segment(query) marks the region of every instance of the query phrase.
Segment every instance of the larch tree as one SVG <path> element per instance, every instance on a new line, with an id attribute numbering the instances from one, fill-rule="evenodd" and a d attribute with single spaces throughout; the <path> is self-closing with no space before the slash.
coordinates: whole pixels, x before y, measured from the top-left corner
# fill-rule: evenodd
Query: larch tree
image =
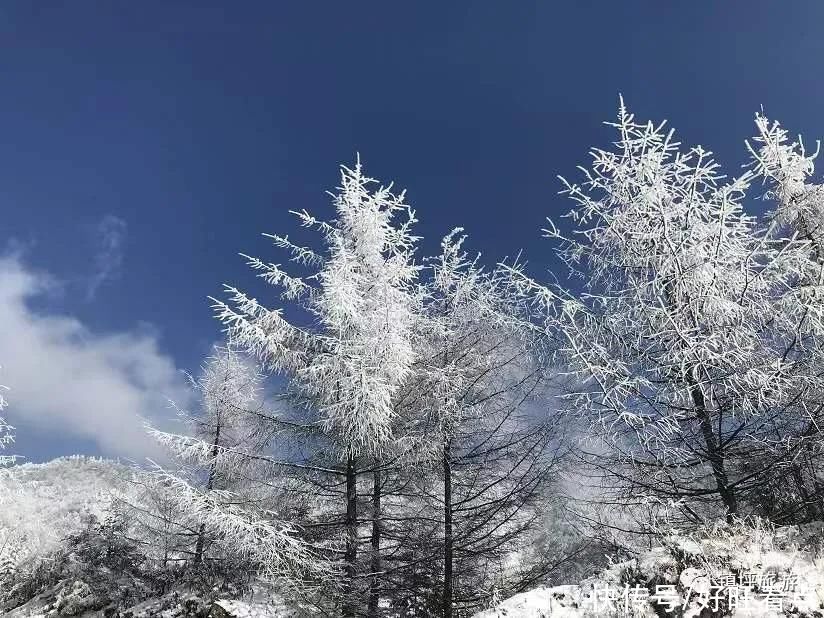
<path id="1" fill-rule="evenodd" d="M 427 448 L 419 448 L 420 456 L 434 462 L 439 480 L 435 492 L 426 480 L 418 487 L 423 504 L 441 509 L 438 535 L 430 538 L 430 545 L 440 549 L 441 586 L 438 597 L 441 615 L 450 618 L 457 607 L 462 611 L 480 607 L 491 598 L 492 573 L 504 563 L 506 554 L 534 521 L 529 508 L 542 493 L 555 458 L 546 459 L 551 432 L 549 420 L 532 406 L 543 385 L 543 369 L 536 360 L 531 330 L 525 327 L 522 302 L 513 292 L 504 270 L 485 271 L 477 257 L 472 258 L 464 251 L 462 229 L 456 229 L 443 240 L 441 254 L 429 261 L 426 284 L 425 320 L 421 321 L 420 353 L 415 368 L 415 391 L 411 396 L 412 418 L 419 426 L 406 429 L 409 436 L 421 436 Z"/>
<path id="2" fill-rule="evenodd" d="M 547 333 L 557 341 L 557 359 L 575 386 L 561 397 L 567 410 L 585 419 L 601 441 L 589 458 L 623 504 L 640 505 L 651 501 L 676 506 L 693 522 L 713 516 L 718 505 L 729 520 L 741 511 L 743 498 L 756 489 L 758 478 L 746 464 L 751 445 L 764 443 L 771 419 L 780 413 L 796 378 L 780 368 L 785 320 L 775 301 L 776 272 L 789 277 L 780 262 L 780 249 L 741 205 L 755 175 L 751 170 L 728 180 L 705 148 L 683 149 L 663 124 L 637 123 L 621 102 L 617 123 L 618 139 L 613 150 L 594 149 L 582 185 L 564 181 L 564 192 L 577 204 L 570 214 L 573 230 L 565 235 L 551 222 L 545 234 L 557 242 L 557 254 L 577 283 L 571 287 L 538 284 L 516 268 L 514 279 L 545 310 Z"/>
<path id="3" fill-rule="evenodd" d="M 301 531 L 277 503 L 277 495 L 265 487 L 262 492 L 256 481 L 262 477 L 256 470 L 265 458 L 262 453 L 269 435 L 261 405 L 261 375 L 255 365 L 230 348 L 215 347 L 199 376 L 190 376 L 190 383 L 199 396 L 200 409 L 194 412 L 177 409 L 187 431 L 174 433 L 148 427 L 148 431 L 172 456 L 172 464 L 135 471 L 134 482 L 143 488 L 136 500 L 122 500 L 120 506 L 141 522 L 145 533 L 163 543 L 163 563 L 193 565 L 196 573 L 221 575 L 227 584 L 232 578 L 253 575 L 278 585 L 282 590 L 302 594 L 330 573 L 331 567 L 318 550 L 304 539 Z"/>
<path id="4" fill-rule="evenodd" d="M 262 377 L 254 365 L 229 347 L 215 346 L 198 376 L 188 375 L 189 381 L 199 400 L 200 409 L 194 413 L 174 406 L 187 431 L 182 433 L 171 433 L 150 427 L 149 432 L 159 443 L 168 450 L 180 467 L 180 471 L 191 484 L 201 486 L 204 496 L 223 490 L 238 490 L 249 475 L 249 468 L 258 465 L 255 455 L 259 453 L 264 442 L 265 429 L 259 417 Z M 194 565 L 202 564 L 209 536 L 205 523 L 199 523 L 191 556 Z"/>
<path id="5" fill-rule="evenodd" d="M 761 113 L 755 119 L 757 134 L 749 146 L 753 171 L 767 188 L 764 199 L 775 207 L 767 213 L 768 228 L 766 240 L 774 249 L 767 273 L 774 285 L 774 319 L 770 326 L 770 337 L 776 350 L 775 373 L 786 377 L 777 414 L 770 424 L 771 433 L 757 445 L 756 455 L 766 462 L 772 474 L 768 475 L 763 507 L 772 518 L 784 524 L 824 518 L 824 479 L 821 474 L 822 454 L 820 447 L 824 420 L 824 385 L 820 369 L 824 355 L 824 185 L 812 182 L 816 153 L 807 153 L 801 138 L 791 141 L 786 130 L 778 122 L 772 122 Z"/>
<path id="6" fill-rule="evenodd" d="M 346 527 L 344 615 L 356 614 L 355 588 L 358 546 L 358 475 L 361 462 L 379 456 L 393 440 L 394 396 L 408 376 L 414 357 L 412 329 L 419 302 L 416 281 L 419 269 L 413 261 L 417 239 L 411 232 L 415 214 L 404 201 L 404 196 L 364 175 L 360 161 L 352 169 L 341 167 L 341 185 L 333 197 L 335 217 L 321 222 L 304 210 L 295 213 L 304 226 L 320 232 L 323 246 L 314 249 L 293 244 L 287 236 L 269 236 L 277 246 L 290 252 L 292 260 L 311 273 L 304 276 L 289 275 L 279 265 L 246 256 L 249 264 L 267 283 L 281 287 L 282 300 L 299 306 L 312 318 L 304 324 L 289 322 L 282 307 L 270 308 L 235 288 L 228 288 L 230 302 L 215 301 L 218 317 L 226 326 L 231 342 L 254 353 L 270 370 L 285 378 L 292 403 L 312 410 L 322 431 L 332 440 L 345 477 L 345 515 Z"/>

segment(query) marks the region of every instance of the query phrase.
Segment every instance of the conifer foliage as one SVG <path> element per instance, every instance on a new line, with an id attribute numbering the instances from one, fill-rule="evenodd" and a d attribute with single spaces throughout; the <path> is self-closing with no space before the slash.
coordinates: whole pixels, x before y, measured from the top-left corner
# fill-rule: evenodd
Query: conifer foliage
<path id="1" fill-rule="evenodd" d="M 393 399 L 410 372 L 414 360 L 413 325 L 420 301 L 415 283 L 419 270 L 413 260 L 417 239 L 410 231 L 416 218 L 403 198 L 365 175 L 359 160 L 353 169 L 341 167 L 341 185 L 332 199 L 336 217 L 326 223 L 303 211 L 295 213 L 303 225 L 320 233 L 323 241 L 318 249 L 296 245 L 286 236 L 270 235 L 276 246 L 290 253 L 292 261 L 312 272 L 302 277 L 288 274 L 277 264 L 246 256 L 249 264 L 265 282 L 281 287 L 281 299 L 300 304 L 313 320 L 304 326 L 286 321 L 282 307 L 268 308 L 241 291 L 229 287 L 231 302 L 214 301 L 218 317 L 226 326 L 230 342 L 251 352 L 267 367 L 288 379 L 287 391 L 293 403 L 311 409 L 343 464 L 346 540 L 345 552 L 344 615 L 356 613 L 358 536 L 358 473 L 363 457 L 377 457 L 392 443 Z"/>

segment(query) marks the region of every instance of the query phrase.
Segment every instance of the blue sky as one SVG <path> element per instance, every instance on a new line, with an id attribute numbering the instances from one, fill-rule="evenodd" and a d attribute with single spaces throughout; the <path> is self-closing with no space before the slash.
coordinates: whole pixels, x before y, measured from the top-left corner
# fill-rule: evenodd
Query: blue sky
<path id="1" fill-rule="evenodd" d="M 545 218 L 567 211 L 555 175 L 572 176 L 591 145 L 606 145 L 612 136 L 601 123 L 614 117 L 619 91 L 639 118 L 669 119 L 684 143 L 706 145 L 734 172 L 746 157 L 742 141 L 752 133 L 752 116 L 759 106 L 810 141 L 824 135 L 824 83 L 822 79 L 824 4 L 817 2 L 306 2 L 77 2 L 67 3 L 6 2 L 0 5 L 0 226 L 9 321 L 0 325 L 0 382 L 11 385 L 9 419 L 20 428 L 18 450 L 35 460 L 75 452 L 135 455 L 117 436 L 120 419 L 136 410 L 148 416 L 166 415 L 162 397 L 145 392 L 162 388 L 181 398 L 174 370 L 195 368 L 219 333 L 206 298 L 227 282 L 251 285 L 239 251 L 279 260 L 261 232 L 291 233 L 296 228 L 287 210 L 301 208 L 327 215 L 339 163 L 351 162 L 359 151 L 369 174 L 407 188 L 429 250 L 454 225 L 466 226 L 473 246 L 492 261 L 523 248 L 536 273 L 550 264 L 550 245 L 538 233 Z M 43 349 L 17 363 L 24 341 Z M 76 346 L 89 366 L 69 360 Z M 95 423 L 110 429 L 102 439 Z"/>

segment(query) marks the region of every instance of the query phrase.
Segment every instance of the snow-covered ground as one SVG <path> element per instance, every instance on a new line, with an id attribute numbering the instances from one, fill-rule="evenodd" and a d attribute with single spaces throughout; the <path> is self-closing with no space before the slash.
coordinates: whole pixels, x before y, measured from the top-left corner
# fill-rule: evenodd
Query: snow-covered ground
<path id="1" fill-rule="evenodd" d="M 296 614 L 276 595 L 269 599 L 248 601 L 234 600 L 220 600 L 213 602 L 206 602 L 195 594 L 174 592 L 163 597 L 150 599 L 123 610 L 120 614 L 132 618 L 201 618 L 207 615 L 211 618 L 288 618 Z M 99 611 L 81 611 L 77 613 L 66 613 L 67 609 L 71 612 L 70 608 L 49 601 L 48 594 L 37 597 L 20 607 L 3 614 L 6 618 L 49 618 L 66 615 L 73 615 L 82 618 L 97 618 L 104 615 Z M 77 590 L 78 594 L 82 594 L 82 590 Z"/>
<path id="2" fill-rule="evenodd" d="M 824 536 L 821 524 L 799 528 L 784 528 L 773 531 L 767 528 L 733 529 L 717 528 L 713 533 L 695 537 L 672 535 L 665 546 L 642 553 L 635 559 L 617 563 L 578 584 L 536 588 L 514 596 L 479 614 L 474 618 L 536 618 L 618 616 L 650 617 L 667 616 L 689 618 L 705 616 L 765 617 L 795 616 L 824 617 L 824 558 L 819 550 Z"/>
<path id="3" fill-rule="evenodd" d="M 295 614 L 284 604 L 277 599 L 263 602 L 251 602 L 232 600 L 221 600 L 215 603 L 212 610 L 212 614 L 217 614 L 216 618 L 223 618 L 216 609 L 219 608 L 226 612 L 226 618 L 287 618 Z"/>

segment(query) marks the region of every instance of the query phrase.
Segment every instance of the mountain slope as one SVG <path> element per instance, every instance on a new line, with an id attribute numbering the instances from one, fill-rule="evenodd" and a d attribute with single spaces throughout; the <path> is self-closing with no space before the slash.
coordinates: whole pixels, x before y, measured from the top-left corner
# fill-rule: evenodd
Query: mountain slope
<path id="1" fill-rule="evenodd" d="M 23 464 L 0 470 L 0 567 L 6 572 L 33 568 L 37 562 L 58 548 L 62 539 L 82 529 L 89 515 L 100 517 L 114 495 L 129 491 L 129 467 L 112 461 L 78 456 L 54 459 L 43 464 Z"/>

